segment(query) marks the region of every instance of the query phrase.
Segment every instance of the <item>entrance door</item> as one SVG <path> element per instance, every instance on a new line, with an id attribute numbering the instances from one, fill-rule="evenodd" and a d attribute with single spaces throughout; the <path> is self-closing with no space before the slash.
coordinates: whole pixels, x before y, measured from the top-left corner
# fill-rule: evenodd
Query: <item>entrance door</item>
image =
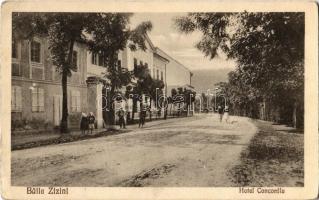
<path id="1" fill-rule="evenodd" d="M 62 118 L 62 96 L 60 95 L 56 95 L 54 96 L 53 97 L 53 116 L 54 126 L 60 126 L 60 122 Z"/>

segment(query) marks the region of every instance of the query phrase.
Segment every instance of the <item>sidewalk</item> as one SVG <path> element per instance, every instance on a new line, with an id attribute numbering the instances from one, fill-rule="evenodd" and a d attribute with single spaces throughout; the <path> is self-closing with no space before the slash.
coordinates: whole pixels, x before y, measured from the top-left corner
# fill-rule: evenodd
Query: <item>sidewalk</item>
<path id="1" fill-rule="evenodd" d="M 94 129 L 92 134 L 87 134 L 83 135 L 80 130 L 76 131 L 73 131 L 68 134 L 61 135 L 59 132 L 53 132 L 34 134 L 28 134 L 24 135 L 22 134 L 16 135 L 12 135 L 11 140 L 11 150 L 17 150 L 42 146 L 53 144 L 57 144 L 71 142 L 81 140 L 112 135 L 130 132 L 139 129 L 138 124 L 126 125 L 126 129 L 120 129 L 118 125 L 115 126 L 116 130 L 108 130 L 105 128 L 98 129 Z M 162 119 L 154 119 L 150 122 L 146 122 L 144 128 L 155 126 L 167 123 L 173 123 L 174 121 L 183 119 L 185 117 L 181 117 L 177 118 L 167 118 L 166 120 Z M 189 118 L 191 117 L 186 117 Z"/>

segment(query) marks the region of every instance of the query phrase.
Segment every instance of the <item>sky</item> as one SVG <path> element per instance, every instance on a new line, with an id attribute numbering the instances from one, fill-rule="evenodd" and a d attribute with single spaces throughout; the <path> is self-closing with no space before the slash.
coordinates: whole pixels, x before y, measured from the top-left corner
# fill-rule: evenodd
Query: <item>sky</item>
<path id="1" fill-rule="evenodd" d="M 228 68 L 235 69 L 235 61 L 226 60 L 225 56 L 221 55 L 217 57 L 212 60 L 204 56 L 205 55 L 194 46 L 200 40 L 201 36 L 201 32 L 196 32 L 189 34 L 180 33 L 175 26 L 174 21 L 175 18 L 181 16 L 186 15 L 186 13 L 135 13 L 131 18 L 132 28 L 141 22 L 146 21 L 151 21 L 153 26 L 152 31 L 148 34 L 153 44 L 163 50 L 170 55 L 183 64 L 191 70 L 206 69 L 223 69 Z"/>

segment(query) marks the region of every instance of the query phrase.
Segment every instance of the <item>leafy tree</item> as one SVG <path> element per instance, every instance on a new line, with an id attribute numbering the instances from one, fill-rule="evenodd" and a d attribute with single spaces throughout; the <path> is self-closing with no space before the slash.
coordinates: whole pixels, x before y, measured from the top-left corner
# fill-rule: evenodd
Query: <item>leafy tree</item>
<path id="1" fill-rule="evenodd" d="M 161 95 L 163 94 L 164 82 L 160 80 L 156 80 L 151 77 L 150 72 L 147 66 L 145 65 L 139 65 L 135 68 L 134 73 L 136 80 L 137 78 L 136 87 L 136 91 L 139 96 L 145 95 L 150 98 L 149 110 L 150 112 L 150 121 L 152 117 L 151 108 L 152 110 L 152 102 L 157 100 L 156 98 Z"/>
<path id="2" fill-rule="evenodd" d="M 259 102 L 268 102 L 275 109 L 285 107 L 290 111 L 290 115 L 285 112 L 281 113 L 282 118 L 287 118 L 287 121 L 292 121 L 291 117 L 296 119 L 296 113 L 304 113 L 296 110 L 303 110 L 303 90 L 304 34 L 304 13 L 254 13 L 243 12 L 241 13 L 189 13 L 187 16 L 176 19 L 176 23 L 179 30 L 185 33 L 189 33 L 197 30 L 203 33 L 201 40 L 197 43 L 196 47 L 204 53 L 204 55 L 212 59 L 222 52 L 230 59 L 235 59 L 237 63 L 237 70 L 229 76 L 229 81 L 232 89 L 233 95 L 239 95 L 239 97 L 231 97 L 240 106 L 253 102 L 255 107 Z M 296 126 L 296 120 L 294 120 L 294 126 Z"/>

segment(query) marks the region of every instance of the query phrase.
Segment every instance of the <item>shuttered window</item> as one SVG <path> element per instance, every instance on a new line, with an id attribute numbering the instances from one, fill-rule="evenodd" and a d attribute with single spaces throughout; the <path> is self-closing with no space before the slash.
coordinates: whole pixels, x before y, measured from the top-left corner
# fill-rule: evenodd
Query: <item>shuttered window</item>
<path id="1" fill-rule="evenodd" d="M 98 54 L 98 65 L 100 66 L 104 66 L 104 58 L 102 54 Z"/>
<path id="2" fill-rule="evenodd" d="M 14 58 L 18 59 L 18 43 L 17 42 L 13 37 L 12 42 L 12 58 Z"/>
<path id="3" fill-rule="evenodd" d="M 97 65 L 98 63 L 98 55 L 94 53 L 92 53 L 92 61 L 91 59 L 92 63 L 92 64 Z"/>
<path id="4" fill-rule="evenodd" d="M 72 67 L 76 70 L 74 71 L 78 71 L 78 55 L 77 51 L 73 51 L 72 58 Z"/>
<path id="5" fill-rule="evenodd" d="M 22 109 L 22 94 L 21 87 L 19 86 L 12 86 L 11 95 L 11 108 L 12 112 L 20 112 Z"/>
<path id="6" fill-rule="evenodd" d="M 74 112 L 81 112 L 81 101 L 80 92 L 78 91 L 71 91 L 71 111 Z"/>
<path id="7" fill-rule="evenodd" d="M 39 42 L 33 41 L 31 43 L 31 61 L 34 62 L 41 63 L 41 44 Z"/>
<path id="8" fill-rule="evenodd" d="M 134 71 L 138 70 L 137 69 L 137 60 L 138 59 L 134 58 Z"/>
<path id="9" fill-rule="evenodd" d="M 122 60 L 118 60 L 117 63 L 118 71 L 121 71 L 122 70 L 121 61 Z"/>
<path id="10" fill-rule="evenodd" d="M 43 112 L 44 110 L 44 89 L 42 88 L 33 88 L 32 91 L 32 112 Z"/>

